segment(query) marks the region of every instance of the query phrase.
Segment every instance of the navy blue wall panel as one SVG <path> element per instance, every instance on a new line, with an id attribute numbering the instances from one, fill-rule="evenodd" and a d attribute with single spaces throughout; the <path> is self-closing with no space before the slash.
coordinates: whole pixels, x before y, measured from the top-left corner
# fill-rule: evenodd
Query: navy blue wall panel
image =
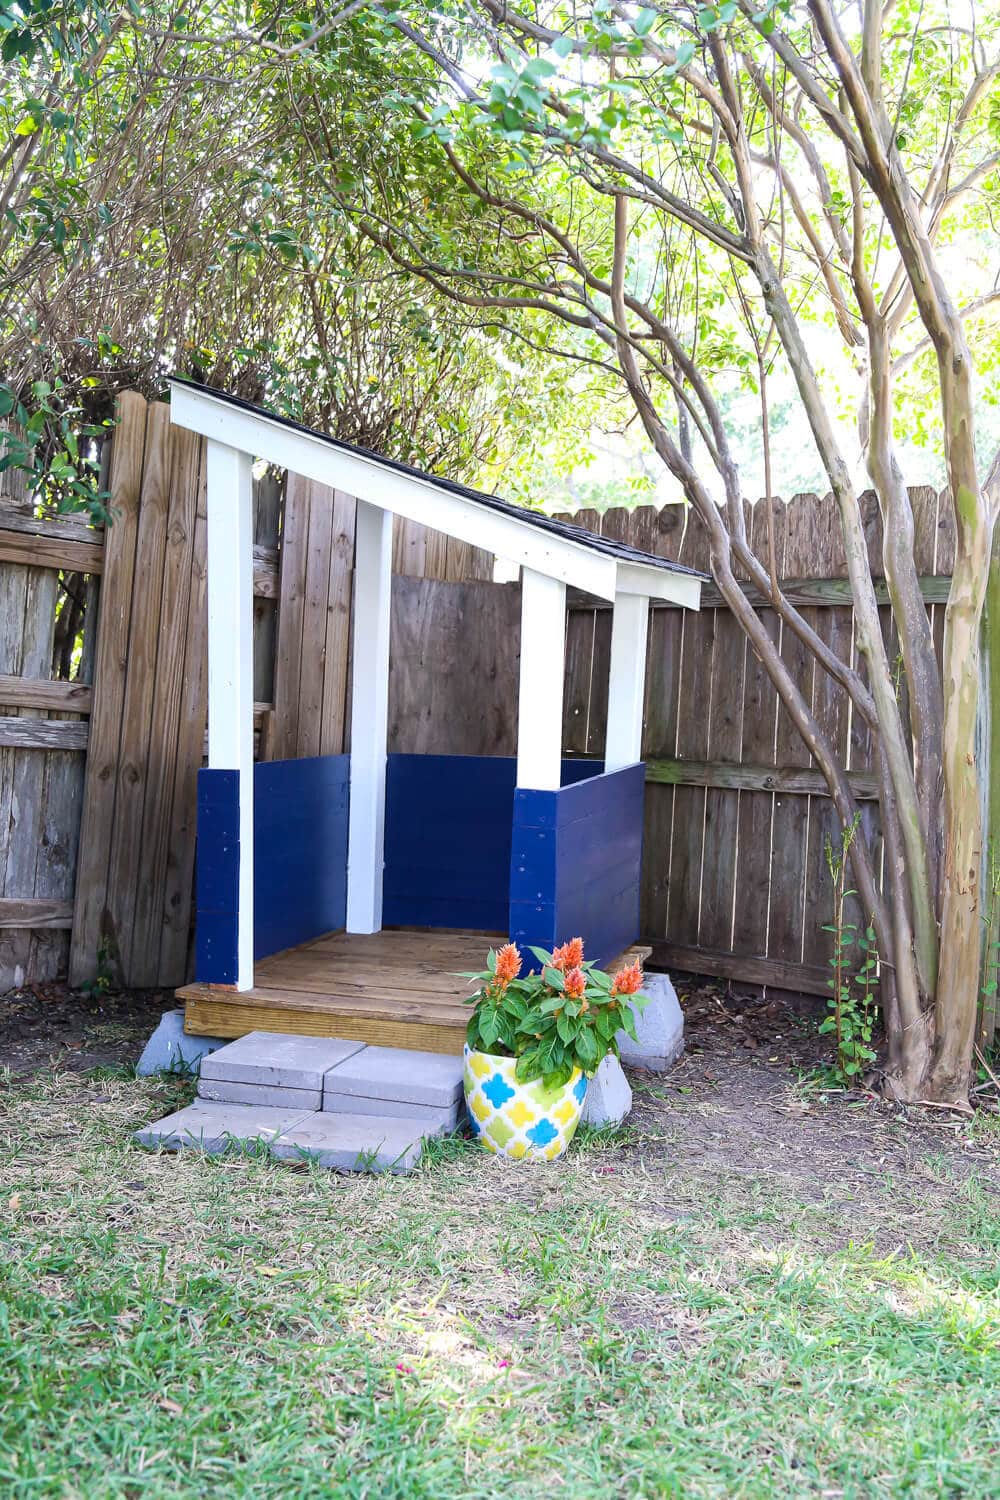
<path id="1" fill-rule="evenodd" d="M 349 774 L 348 755 L 259 763 L 254 770 L 254 957 L 259 958 L 345 926 Z M 202 982 L 233 984 L 237 979 L 237 909 L 239 868 L 238 773 L 230 770 L 201 770 L 198 781 L 196 976 Z"/>
<path id="2" fill-rule="evenodd" d="M 574 936 L 583 936 L 587 957 L 604 964 L 638 938 L 643 812 L 644 768 L 641 764 L 579 780 L 566 778 L 560 791 L 519 790 L 515 791 L 510 880 L 510 933 L 516 942 L 549 948 Z"/>
<path id="3" fill-rule="evenodd" d="M 344 927 L 346 916 L 346 888 L 349 782 L 349 755 L 340 755 L 258 763 L 255 767 L 254 802 L 254 957 L 259 958 Z"/>
<path id="4" fill-rule="evenodd" d="M 195 966 L 196 978 L 205 983 L 234 984 L 237 977 L 237 903 L 239 860 L 238 772 L 231 770 L 203 770 L 198 773 Z"/>
<path id="5" fill-rule="evenodd" d="M 507 932 L 512 809 L 517 763 L 511 758 L 390 754 L 387 768 L 383 920 L 386 925 L 429 927 L 437 926 Z"/>
<path id="6" fill-rule="evenodd" d="M 516 780 L 516 759 L 504 757 L 390 754 L 387 767 L 383 921 L 388 926 L 450 927 L 506 933 L 508 929 L 513 804 Z M 600 762 L 566 760 L 561 768 L 564 785 L 600 772 Z"/>

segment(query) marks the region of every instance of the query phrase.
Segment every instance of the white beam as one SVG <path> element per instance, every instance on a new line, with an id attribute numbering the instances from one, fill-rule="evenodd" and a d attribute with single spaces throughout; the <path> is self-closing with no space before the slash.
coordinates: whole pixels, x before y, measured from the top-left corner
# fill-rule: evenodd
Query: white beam
<path id="1" fill-rule="evenodd" d="M 612 771 L 641 761 L 641 753 L 649 605 L 649 598 L 622 592 L 616 596 L 613 610 L 609 678 L 609 692 L 605 760 L 605 771 Z"/>
<path id="2" fill-rule="evenodd" d="M 381 929 L 384 858 L 384 827 L 387 736 L 392 542 L 392 513 L 360 500 L 357 508 L 354 582 L 349 837 L 346 929 L 352 933 L 373 933 Z"/>
<path id="3" fill-rule="evenodd" d="M 677 573 L 650 565 L 624 562 L 618 562 L 617 568 L 616 594 L 631 594 L 678 604 L 684 607 L 696 610 L 700 609 L 702 579 L 694 574 Z"/>
<path id="4" fill-rule="evenodd" d="M 249 454 L 209 440 L 206 455 L 207 497 L 208 767 L 239 772 L 239 861 L 236 988 L 243 991 L 253 986 L 253 571 L 252 460 Z"/>
<path id="5" fill-rule="evenodd" d="M 269 462 L 420 523 L 610 601 L 615 596 L 616 558 L 591 551 L 581 544 L 437 486 L 431 478 L 404 473 L 362 453 L 334 446 L 318 435 L 297 431 L 265 415 L 245 411 L 209 394 L 180 384 L 171 384 L 171 421 L 207 437 L 237 446 Z"/>
<path id="6" fill-rule="evenodd" d="M 566 634 L 566 588 L 564 583 L 525 568 L 522 575 L 517 762 L 517 787 L 555 791 L 559 788 L 561 772 L 562 711 Z"/>

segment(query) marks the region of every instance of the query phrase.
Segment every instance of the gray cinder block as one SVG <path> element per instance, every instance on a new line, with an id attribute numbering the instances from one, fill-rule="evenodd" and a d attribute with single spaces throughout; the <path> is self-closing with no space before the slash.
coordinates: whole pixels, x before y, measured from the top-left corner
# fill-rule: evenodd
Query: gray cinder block
<path id="1" fill-rule="evenodd" d="M 163 1072 L 186 1074 L 198 1074 L 203 1057 L 227 1046 L 225 1039 L 188 1035 L 183 1031 L 184 1015 L 183 1007 L 165 1012 L 147 1042 L 136 1067 L 138 1076 L 149 1076 Z"/>
<path id="2" fill-rule="evenodd" d="M 320 1089 L 274 1087 L 267 1085 L 251 1084 L 201 1078 L 199 1082 L 198 1097 L 207 1100 L 260 1105 L 270 1107 L 316 1111 L 321 1107 L 322 1093 Z"/>
<path id="3" fill-rule="evenodd" d="M 176 1149 L 184 1146 L 198 1148 L 210 1154 L 219 1154 L 229 1149 L 259 1142 L 268 1144 L 306 1117 L 302 1109 L 281 1109 L 242 1104 L 220 1103 L 201 1100 L 157 1122 L 151 1123 L 135 1133 L 134 1138 L 140 1145 Z"/>
<path id="4" fill-rule="evenodd" d="M 246 1035 L 215 1053 L 203 1064 L 201 1077 L 208 1080 L 286 1088 L 322 1090 L 324 1074 L 365 1049 L 363 1043 L 338 1039 L 256 1031 Z"/>
<path id="5" fill-rule="evenodd" d="M 633 1041 L 623 1030 L 617 1036 L 622 1061 L 654 1071 L 667 1071 L 683 1052 L 683 1016 L 670 976 L 660 973 L 645 974 L 643 990 L 649 997 L 649 1001 L 641 1015 L 634 1010 L 637 1041 Z"/>
<path id="6" fill-rule="evenodd" d="M 622 1122 L 630 1111 L 632 1103 L 632 1092 L 618 1059 L 609 1054 L 603 1059 L 594 1076 L 590 1079 L 581 1114 L 581 1122 L 597 1128 Z"/>
<path id="7" fill-rule="evenodd" d="M 405 1173 L 411 1171 L 420 1160 L 422 1140 L 429 1131 L 411 1119 L 348 1115 L 325 1112 L 306 1116 L 296 1125 L 281 1134 L 269 1148 L 272 1155 L 281 1160 L 310 1159 L 320 1166 L 333 1170 Z"/>
<path id="8" fill-rule="evenodd" d="M 339 1095 L 376 1100 L 394 1100 L 406 1103 L 443 1107 L 454 1105 L 463 1094 L 463 1057 L 402 1049 L 369 1046 L 337 1067 L 326 1079 L 324 1089 Z"/>

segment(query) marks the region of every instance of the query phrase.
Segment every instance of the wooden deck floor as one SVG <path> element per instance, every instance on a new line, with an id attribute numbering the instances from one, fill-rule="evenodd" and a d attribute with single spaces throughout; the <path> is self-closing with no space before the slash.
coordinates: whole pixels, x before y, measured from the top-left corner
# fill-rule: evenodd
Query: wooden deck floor
<path id="1" fill-rule="evenodd" d="M 482 968 L 488 949 L 503 940 L 495 936 L 387 930 L 372 935 L 330 934 L 256 963 L 254 988 L 239 993 L 227 987 L 195 983 L 176 992 L 185 1005 L 185 1030 L 192 1034 L 232 1038 L 256 1030 L 339 1037 L 380 1045 L 461 1054 L 470 1011 L 461 1000 L 472 992 L 469 982 L 458 976 L 462 971 Z M 629 949 L 629 957 L 648 956 L 649 948 Z"/>

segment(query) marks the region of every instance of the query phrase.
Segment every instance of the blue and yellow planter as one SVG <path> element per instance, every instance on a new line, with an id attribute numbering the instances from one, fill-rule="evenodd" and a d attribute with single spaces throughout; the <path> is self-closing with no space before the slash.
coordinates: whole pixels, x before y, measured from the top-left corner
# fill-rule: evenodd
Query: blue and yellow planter
<path id="1" fill-rule="evenodd" d="M 477 1051 L 466 1045 L 464 1077 L 465 1098 L 473 1131 L 485 1148 L 493 1153 L 517 1160 L 553 1161 L 564 1153 L 576 1132 L 588 1086 L 588 1079 L 577 1068 L 565 1086 L 547 1089 L 541 1079 L 528 1083 L 519 1083 L 515 1077 L 516 1059 Z"/>

